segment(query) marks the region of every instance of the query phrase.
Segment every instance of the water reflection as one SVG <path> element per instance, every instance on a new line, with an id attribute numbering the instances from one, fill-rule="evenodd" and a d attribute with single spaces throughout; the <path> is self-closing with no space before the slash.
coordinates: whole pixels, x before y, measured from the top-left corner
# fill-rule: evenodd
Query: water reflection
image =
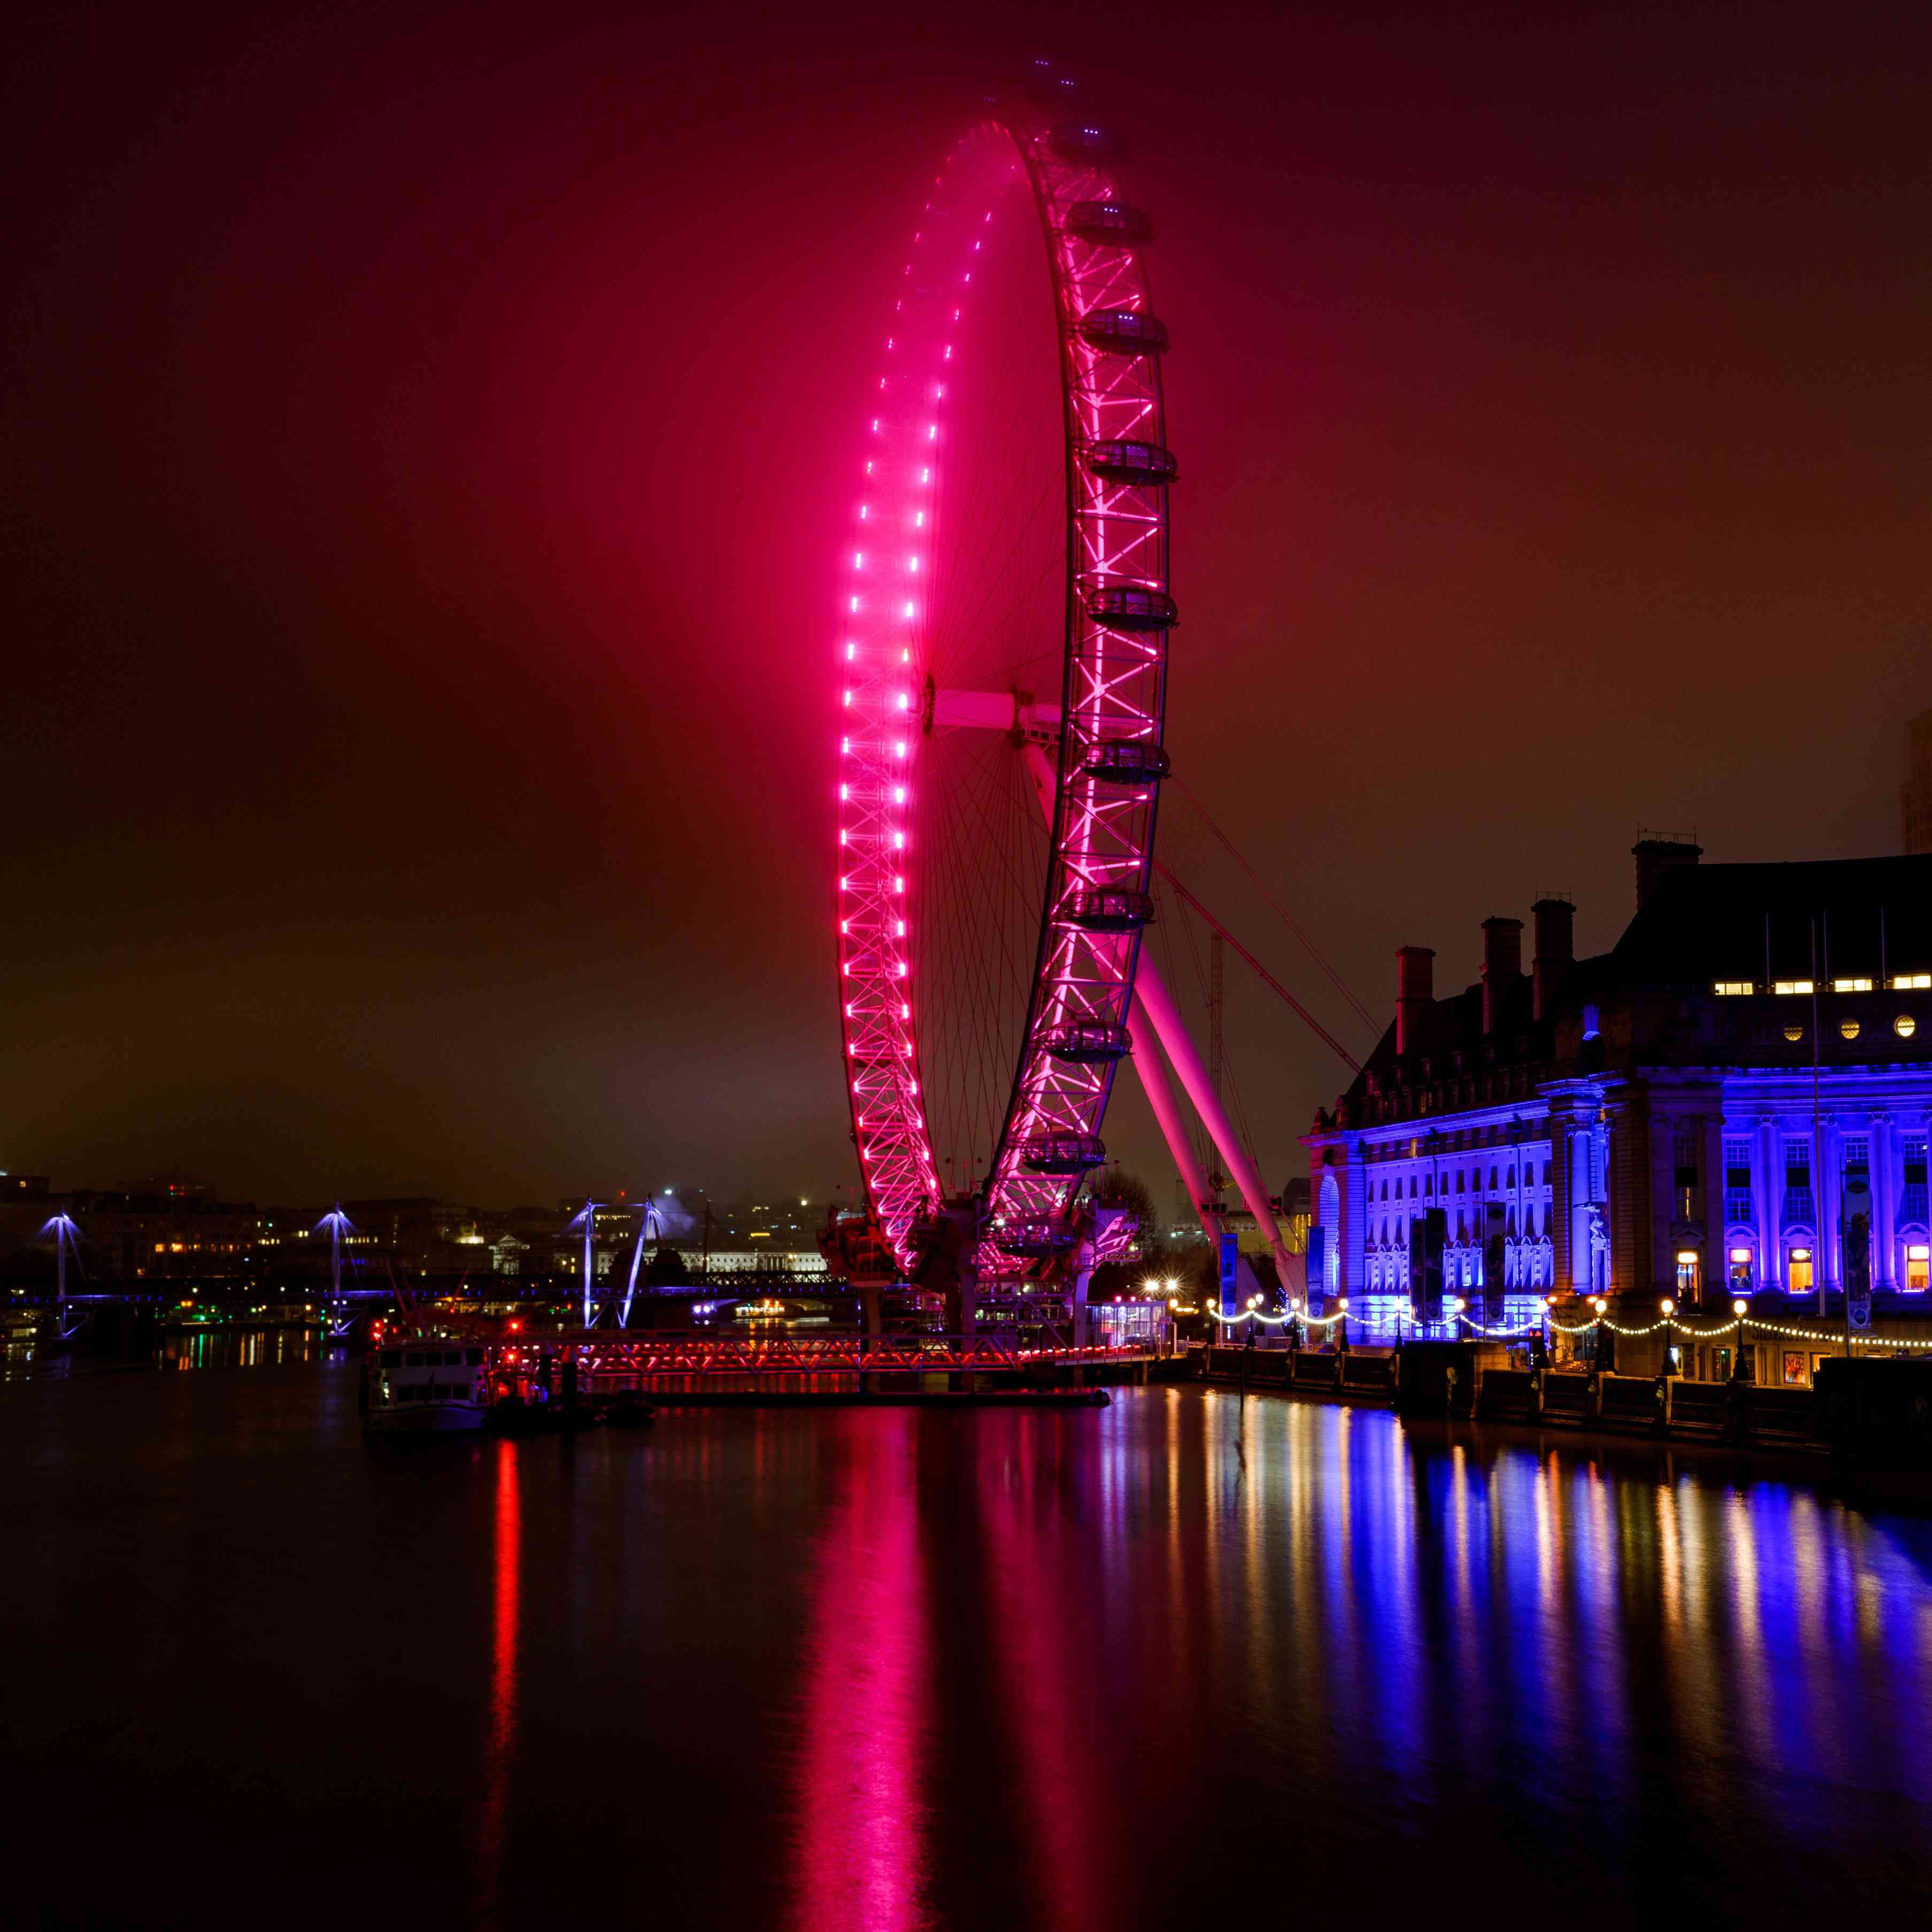
<path id="1" fill-rule="evenodd" d="M 928 1774 L 935 1661 L 920 1557 L 920 1514 L 910 1451 L 916 1418 L 902 1410 L 864 1419 L 873 1426 L 829 1432 L 830 1498 L 809 1556 L 810 1630 L 794 1760 L 793 1922 L 808 1932 L 856 1928 L 859 1932 L 911 1932 L 935 1923 L 928 1899 L 929 1809 L 923 1787 Z M 760 1430 L 757 1457 L 766 1455 L 766 1432 Z"/>
<path id="2" fill-rule="evenodd" d="M 298 1366 L 343 1355 L 343 1343 L 330 1342 L 319 1328 L 276 1326 L 258 1328 L 200 1327 L 164 1330 L 118 1318 L 84 1325 L 71 1345 L 48 1346 L 44 1340 L 15 1335 L 0 1350 L 0 1381 L 64 1378 L 147 1367 L 170 1371 Z"/>
<path id="3" fill-rule="evenodd" d="M 488 1445 L 484 1459 L 494 1467 L 495 1486 L 491 1570 L 490 1680 L 483 1773 L 483 1796 L 478 1834 L 478 1922 L 491 1928 L 498 1924 L 510 1774 L 515 1744 L 519 1622 L 521 1594 L 522 1527 L 517 1443 L 504 1440 Z"/>
<path id="4" fill-rule="evenodd" d="M 665 1411 L 654 1430 L 522 1442 L 366 1446 L 358 1432 L 352 1364 L 295 1373 L 75 1377 L 0 1394 L 0 1462 L 17 1478 L 0 1502 L 15 1588 L 0 1595 L 0 1637 L 19 1658 L 0 1753 L 26 1844 L 16 1917 L 59 1921 L 58 1891 L 112 1813 L 122 1856 L 88 1864 L 94 1923 L 142 1923 L 147 1885 L 219 1798 L 224 1841 L 265 1896 L 318 1841 L 354 1845 L 358 1883 L 394 1917 L 536 1924 L 561 1907 L 588 1920 L 856 1932 L 943 1927 L 1119 1928 L 1251 1919 L 1258 1887 L 1294 1911 L 1439 1916 L 1480 1868 L 1504 1902 L 1555 1903 L 1569 1932 L 1672 1910 L 1715 1923 L 1788 1923 L 1847 1903 L 1902 1918 L 1932 1857 L 1932 1521 L 1859 1512 L 1823 1489 L 1714 1455 L 1403 1425 L 1387 1414 L 1184 1388 L 1123 1391 L 1107 1411 Z M 98 1812 L 64 1803 L 72 1789 L 104 1792 Z"/>

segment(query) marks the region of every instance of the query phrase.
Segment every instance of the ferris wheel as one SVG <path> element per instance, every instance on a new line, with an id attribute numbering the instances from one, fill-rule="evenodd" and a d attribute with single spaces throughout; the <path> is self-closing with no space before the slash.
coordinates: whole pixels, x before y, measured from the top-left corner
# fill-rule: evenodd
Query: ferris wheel
<path id="1" fill-rule="evenodd" d="M 1168 584 L 1168 494 L 1178 464 L 1167 443 L 1160 368 L 1169 336 L 1151 304 L 1144 262 L 1154 226 L 1120 192 L 1119 137 L 1077 111 L 1064 82 L 1039 74 L 1024 106 L 968 131 L 932 183 L 887 318 L 842 565 L 838 629 L 838 950 L 846 1085 L 868 1204 L 888 1246 L 908 1262 L 916 1222 L 944 1202 L 971 1198 L 993 1268 L 1050 1261 L 1078 1239 L 1070 1213 L 1084 1180 L 1106 1160 L 1100 1131 L 1116 1070 L 1131 1053 L 1195 1201 L 1207 1195 L 1165 1068 L 1134 1048 L 1135 1030 L 1156 1032 L 1205 1120 L 1214 1097 L 1140 941 L 1150 920 L 1169 636 L 1179 614 Z"/>

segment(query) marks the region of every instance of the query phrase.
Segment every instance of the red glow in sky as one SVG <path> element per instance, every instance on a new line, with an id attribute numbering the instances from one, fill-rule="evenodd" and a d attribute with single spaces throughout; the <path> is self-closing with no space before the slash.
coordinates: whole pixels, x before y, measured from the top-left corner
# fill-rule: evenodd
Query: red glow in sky
<path id="1" fill-rule="evenodd" d="M 946 43 L 902 10 L 814 16 L 403 6 L 294 11 L 42 8 L 10 22 L 4 118 L 10 176 L 0 545 L 10 620 L 0 1165 L 103 1182 L 186 1166 L 236 1194 L 434 1190 L 491 1198 L 683 1178 L 825 1192 L 850 1178 L 827 910 L 826 628 L 853 421 L 922 180 L 999 69 L 1038 50 L 1094 56 L 1093 80 L 1139 131 L 1134 189 L 1155 215 L 1177 490 L 1173 580 L 1181 603 L 1167 734 L 1178 768 L 1373 1008 L 1386 1007 L 1396 944 L 1433 944 L 1440 986 L 1474 975 L 1479 919 L 1568 887 L 1586 950 L 1608 944 L 1628 914 L 1636 826 L 1696 827 L 1714 857 L 1768 860 L 1894 850 L 1901 718 L 1932 703 L 1925 565 L 1931 309 L 1921 17 L 1877 10 L 1343 10 L 1283 20 L 1197 10 L 976 14 Z M 1341 1069 L 1264 994 L 1232 979 L 1230 1036 L 1271 1179 Z M 1183 812 L 1166 813 L 1161 848 L 1332 1024 L 1348 1016 Z M 1153 1170 L 1152 1136 L 1127 1108 L 1108 1138 Z"/>

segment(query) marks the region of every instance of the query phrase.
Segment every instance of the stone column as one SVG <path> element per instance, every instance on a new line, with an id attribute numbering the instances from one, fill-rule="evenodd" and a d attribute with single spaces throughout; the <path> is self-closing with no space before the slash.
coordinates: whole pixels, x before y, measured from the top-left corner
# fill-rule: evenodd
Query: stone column
<path id="1" fill-rule="evenodd" d="M 1891 1115 L 1883 1112 L 1875 1112 L 1870 1116 L 1870 1180 L 1872 1198 L 1874 1289 L 1882 1292 L 1893 1290 L 1898 1282 L 1898 1163 L 1893 1142 Z"/>
<path id="2" fill-rule="evenodd" d="M 1365 1150 L 1359 1136 L 1351 1136 L 1346 1144 L 1346 1165 L 1341 1178 L 1342 1216 L 1347 1235 L 1342 1250 L 1339 1278 L 1340 1292 L 1358 1298 L 1363 1292 L 1366 1277 L 1366 1245 L 1368 1216 Z"/>
<path id="3" fill-rule="evenodd" d="M 1778 1289 L 1783 1286 L 1782 1263 L 1778 1242 L 1783 1182 L 1782 1148 L 1775 1116 L 1759 1115 L 1753 1138 L 1753 1198 L 1757 1228 L 1757 1286 L 1767 1289 Z"/>
<path id="4" fill-rule="evenodd" d="M 1706 1305 L 1727 1312 L 1730 1298 L 1727 1290 L 1729 1259 L 1725 1238 L 1724 1138 L 1724 1120 L 1720 1111 L 1706 1114 L 1700 1141 L 1702 1154 L 1702 1178 L 1705 1212 L 1702 1292 Z"/>
<path id="5" fill-rule="evenodd" d="M 1646 1287 L 1651 1264 L 1652 1233 L 1654 1220 L 1650 1139 L 1640 1103 L 1628 1094 L 1608 1104 L 1609 1124 L 1606 1224 L 1610 1241 L 1610 1268 L 1611 1284 L 1618 1293 L 1628 1293 Z"/>
<path id="6" fill-rule="evenodd" d="M 1578 1104 L 1572 1095 L 1552 1097 L 1549 1118 L 1551 1171 L 1548 1225 L 1552 1248 L 1552 1288 L 1557 1292 L 1582 1292 L 1587 1280 L 1588 1240 L 1582 1211 L 1587 1187 L 1587 1148 L 1584 1130 L 1578 1124 Z"/>
<path id="7" fill-rule="evenodd" d="M 1820 1121 L 1816 1157 L 1822 1171 L 1814 1176 L 1815 1207 L 1819 1224 L 1814 1261 L 1820 1270 L 1817 1277 L 1830 1291 L 1838 1292 L 1843 1286 L 1843 1232 L 1841 1226 L 1843 1130 L 1835 1114 L 1827 1115 Z"/>
<path id="8" fill-rule="evenodd" d="M 1678 1213 L 1674 1166 L 1677 1135 L 1682 1122 L 1678 1117 L 1659 1114 L 1653 1108 L 1648 1123 L 1648 1166 L 1650 1206 L 1649 1274 L 1648 1280 L 1640 1285 L 1657 1294 L 1675 1294 L 1676 1244 L 1671 1232 Z"/>

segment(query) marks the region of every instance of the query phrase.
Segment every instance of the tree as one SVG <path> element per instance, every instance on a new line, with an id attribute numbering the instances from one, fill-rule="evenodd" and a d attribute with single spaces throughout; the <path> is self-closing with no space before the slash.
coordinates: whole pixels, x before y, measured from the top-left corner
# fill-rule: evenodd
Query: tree
<path id="1" fill-rule="evenodd" d="M 656 1250 L 646 1269 L 646 1282 L 651 1288 L 670 1288 L 691 1285 L 691 1273 L 680 1252 L 671 1247 L 661 1244 Z"/>
<path id="2" fill-rule="evenodd" d="M 1159 1238 L 1152 1192 L 1138 1177 L 1114 1166 L 1105 1170 L 1091 1185 L 1090 1198 L 1095 1205 L 1126 1210 L 1137 1222 L 1143 1243 L 1152 1242 Z"/>

